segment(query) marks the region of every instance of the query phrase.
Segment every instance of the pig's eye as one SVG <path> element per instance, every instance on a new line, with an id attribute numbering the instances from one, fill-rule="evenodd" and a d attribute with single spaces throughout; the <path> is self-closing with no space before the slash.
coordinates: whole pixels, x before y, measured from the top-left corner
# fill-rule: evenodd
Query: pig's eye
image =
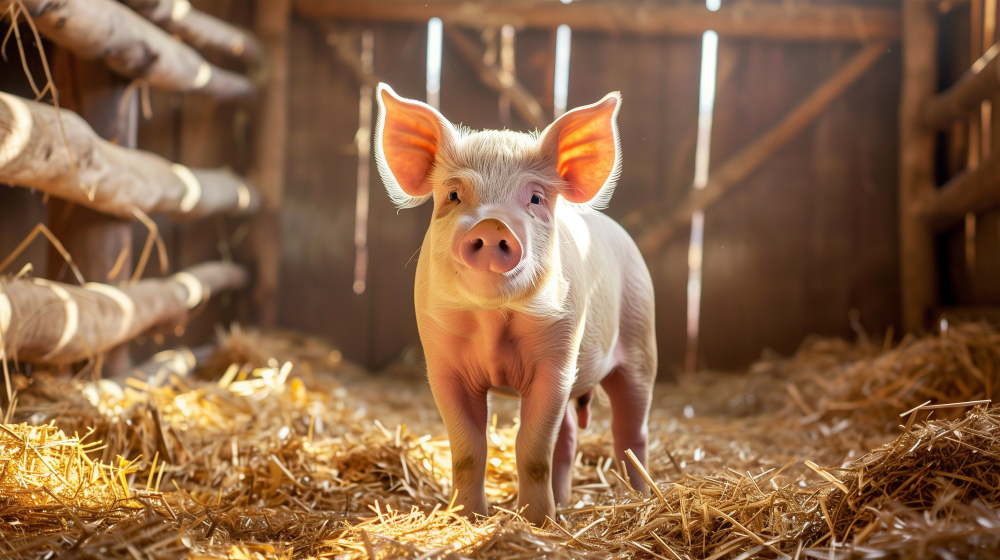
<path id="1" fill-rule="evenodd" d="M 531 204 L 541 204 L 541 197 L 536 193 L 532 194 L 532 195 L 530 200 Z"/>
<path id="2" fill-rule="evenodd" d="M 450 191 L 448 194 L 448 200 L 451 201 L 459 201 L 459 199 L 457 191 Z"/>

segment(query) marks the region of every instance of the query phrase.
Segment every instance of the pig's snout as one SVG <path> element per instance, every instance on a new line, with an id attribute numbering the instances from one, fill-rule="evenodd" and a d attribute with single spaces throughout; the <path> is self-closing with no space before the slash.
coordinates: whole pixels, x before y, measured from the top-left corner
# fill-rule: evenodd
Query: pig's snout
<path id="1" fill-rule="evenodd" d="M 487 219 L 479 222 L 461 239 L 459 250 L 460 258 L 465 265 L 474 270 L 481 271 L 490 271 L 498 273 L 505 273 L 515 268 L 522 258 L 522 247 L 517 238 L 505 223 L 496 219 Z"/>

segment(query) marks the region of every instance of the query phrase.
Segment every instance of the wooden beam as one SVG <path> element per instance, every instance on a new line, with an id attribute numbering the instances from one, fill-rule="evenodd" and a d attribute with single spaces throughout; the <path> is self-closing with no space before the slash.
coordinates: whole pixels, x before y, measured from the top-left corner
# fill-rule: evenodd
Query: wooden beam
<path id="1" fill-rule="evenodd" d="M 253 66 L 261 62 L 263 55 L 263 49 L 258 40 L 250 33 L 225 21 L 193 8 L 187 0 L 122 0 L 125 4 L 169 33 L 178 37 L 201 52 L 221 54 L 240 61 L 248 66 Z"/>
<path id="2" fill-rule="evenodd" d="M 254 167 L 252 174 L 260 188 L 263 201 L 261 212 L 255 217 L 251 240 L 256 261 L 256 282 L 253 298 L 259 314 L 257 323 L 266 328 L 276 326 L 278 306 L 277 302 L 280 271 L 280 208 L 283 197 L 286 157 L 288 77 L 288 40 L 291 0 L 269 0 L 257 4 L 255 18 L 255 31 L 268 53 L 267 76 L 256 121 L 254 156 Z"/>
<path id="3" fill-rule="evenodd" d="M 148 152 L 124 148 L 101 139 L 81 117 L 72 112 L 0 92 L 0 122 L 11 123 L 9 127 L 0 128 L 0 182 L 32 188 L 118 218 L 135 219 L 134 208 L 148 214 L 165 213 L 179 219 L 190 219 L 218 213 L 251 214 L 259 204 L 260 197 L 249 183 L 227 169 L 190 169 Z M 60 118 L 65 137 L 60 130 Z"/>
<path id="4" fill-rule="evenodd" d="M 932 192 L 920 205 L 919 214 L 933 230 L 939 232 L 961 223 L 968 212 L 981 213 L 1000 205 L 1000 153 L 995 152 L 974 169 L 964 171 L 950 180 L 945 186 Z"/>
<path id="5" fill-rule="evenodd" d="M 483 52 L 474 40 L 468 37 L 463 31 L 451 26 L 446 26 L 445 31 L 449 39 L 466 62 L 476 70 L 483 84 L 500 94 L 509 96 L 513 106 L 529 125 L 541 130 L 550 122 L 545 116 L 542 107 L 534 97 L 516 78 L 506 80 L 504 73 L 498 65 L 486 65 L 483 61 Z"/>
<path id="6" fill-rule="evenodd" d="M 932 196 L 935 186 L 934 175 L 935 133 L 923 126 L 921 116 L 924 105 L 935 93 L 937 81 L 937 52 L 938 30 L 936 3 L 924 0 L 903 2 L 903 73 L 899 114 L 899 148 L 900 152 L 899 191 L 900 266 L 902 324 L 906 332 L 920 332 L 924 330 L 928 311 L 936 304 L 936 272 L 933 234 L 921 214 L 922 202 Z"/>
<path id="7" fill-rule="evenodd" d="M 144 80 L 154 87 L 169 91 L 202 93 L 222 99 L 249 100 L 253 95 L 253 84 L 245 76 L 221 69 L 210 64 L 191 47 L 173 38 L 167 33 L 115 0 L 63 0 L 56 2 L 49 0 L 0 0 L 0 13 L 7 13 L 22 4 L 40 32 L 57 44 L 86 59 L 99 59 L 116 72 L 126 77 Z"/>
<path id="8" fill-rule="evenodd" d="M 555 0 L 489 0 L 474 2 L 466 0 L 296 0 L 295 7 L 301 15 L 337 19 L 424 23 L 431 17 L 439 17 L 447 24 L 478 28 L 497 27 L 508 23 L 520 28 L 554 28 L 565 23 L 575 30 L 652 35 L 698 36 L 711 29 L 728 38 L 750 38 L 795 41 L 845 41 L 858 42 L 899 40 L 900 34 L 900 17 L 897 9 L 848 6 L 819 6 L 802 3 L 792 4 L 744 2 L 735 3 L 723 2 L 723 7 L 714 13 L 697 4 L 670 5 L 650 1 L 622 3 L 605 0 L 564 4 Z"/>
<path id="9" fill-rule="evenodd" d="M 691 190 L 685 199 L 664 219 L 656 223 L 638 239 L 639 248 L 647 255 L 654 254 L 675 234 L 688 225 L 694 212 L 706 209 L 739 184 L 774 153 L 811 123 L 836 99 L 870 69 L 887 51 L 887 44 L 880 42 L 862 48 L 830 78 L 818 87 L 779 122 L 720 166 L 717 172 L 711 174 L 704 189 Z"/>
<path id="10" fill-rule="evenodd" d="M 1000 52 L 1000 42 L 992 46 L 956 83 L 943 92 L 929 99 L 923 106 L 921 115 L 923 124 L 936 130 L 945 130 L 955 121 L 968 118 L 970 114 L 979 110 L 982 101 L 990 99 L 1000 94 L 1000 60 L 997 56 Z"/>
<path id="11" fill-rule="evenodd" d="M 172 330 L 186 322 L 190 310 L 203 304 L 213 294 L 245 287 L 249 278 L 243 268 L 231 263 L 211 262 L 197 265 L 170 277 L 143 280 L 132 286 L 119 288 L 107 284 L 89 283 L 81 287 L 39 279 L 0 280 L 0 346 L 9 358 L 25 362 L 62 365 L 75 363 L 95 356 L 157 328 Z"/>

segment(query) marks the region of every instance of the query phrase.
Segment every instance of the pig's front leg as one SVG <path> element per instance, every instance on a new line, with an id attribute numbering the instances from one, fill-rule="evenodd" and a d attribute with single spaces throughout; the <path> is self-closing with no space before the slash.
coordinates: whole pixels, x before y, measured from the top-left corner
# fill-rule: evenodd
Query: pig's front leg
<path id="1" fill-rule="evenodd" d="M 488 512 L 485 490 L 485 473 L 487 457 L 486 429 L 487 425 L 487 391 L 471 388 L 463 377 L 456 373 L 438 373 L 430 371 L 429 380 L 434 398 L 447 430 L 452 456 L 452 473 L 453 487 L 457 494 L 456 504 L 463 506 L 462 513 L 470 518 L 477 514 L 485 516 Z"/>
<path id="2" fill-rule="evenodd" d="M 526 391 L 522 391 L 520 418 L 520 425 L 515 444 L 516 460 L 518 475 L 518 508 L 526 508 L 522 515 L 530 522 L 538 526 L 543 525 L 547 516 L 554 519 L 555 507 L 552 479 L 553 455 L 556 441 L 568 402 L 569 387 L 560 382 L 559 374 L 551 375 L 537 375 Z"/>

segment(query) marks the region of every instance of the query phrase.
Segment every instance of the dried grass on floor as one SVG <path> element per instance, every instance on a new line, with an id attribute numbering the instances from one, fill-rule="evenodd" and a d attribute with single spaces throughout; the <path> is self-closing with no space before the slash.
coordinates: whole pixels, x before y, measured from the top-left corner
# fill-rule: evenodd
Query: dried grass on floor
<path id="1" fill-rule="evenodd" d="M 812 340 L 792 359 L 767 359 L 739 378 L 706 373 L 658 388 L 651 423 L 650 473 L 660 492 L 645 499 L 631 491 L 611 459 L 607 409 L 597 407 L 592 428 L 583 434 L 574 475 L 574 503 L 543 529 L 530 528 L 514 511 L 517 478 L 512 448 L 517 425 L 502 420 L 489 431 L 488 495 L 498 512 L 488 519 L 468 522 L 450 502 L 448 446 L 423 379 L 404 366 L 374 378 L 342 364 L 338 352 L 305 337 L 232 333 L 226 358 L 200 373 L 217 381 L 173 378 L 164 388 L 133 383 L 122 391 L 107 382 L 88 384 L 50 378 L 41 372 L 13 379 L 19 392 L 14 422 L 0 427 L 0 554 L 13 558 L 47 558 L 52 552 L 92 558 L 445 558 L 605 558 L 895 557 L 899 558 L 1000 556 L 1000 409 L 966 405 L 900 414 L 929 400 L 934 404 L 992 399 L 1000 380 L 1000 335 L 984 325 L 965 325 L 882 352 L 871 345 Z"/>

